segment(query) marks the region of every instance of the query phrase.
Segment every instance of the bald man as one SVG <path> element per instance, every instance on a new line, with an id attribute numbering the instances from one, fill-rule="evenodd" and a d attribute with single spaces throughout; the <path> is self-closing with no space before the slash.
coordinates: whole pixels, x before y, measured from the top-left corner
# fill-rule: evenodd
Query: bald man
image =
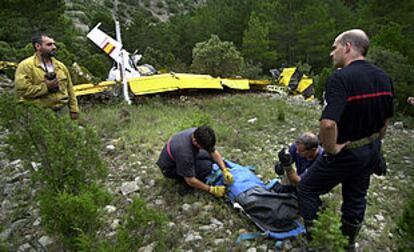
<path id="1" fill-rule="evenodd" d="M 363 30 L 355 29 L 341 33 L 333 43 L 330 55 L 337 70 L 330 76 L 326 84 L 325 101 L 320 123 L 319 139 L 325 151 L 323 158 L 317 159 L 300 181 L 297 188 L 301 215 L 305 219 L 305 223 L 308 229 L 316 217 L 318 206 L 318 197 L 328 192 L 338 184 L 342 184 L 342 193 L 343 203 L 341 208 L 342 216 L 342 231 L 349 239 L 349 251 L 355 251 L 355 239 L 363 222 L 366 205 L 366 196 L 370 181 L 370 177 L 380 157 L 381 140 L 385 135 L 388 119 L 393 116 L 393 100 L 394 94 L 391 80 L 383 70 L 369 63 L 365 59 L 369 46 L 369 39 Z"/>

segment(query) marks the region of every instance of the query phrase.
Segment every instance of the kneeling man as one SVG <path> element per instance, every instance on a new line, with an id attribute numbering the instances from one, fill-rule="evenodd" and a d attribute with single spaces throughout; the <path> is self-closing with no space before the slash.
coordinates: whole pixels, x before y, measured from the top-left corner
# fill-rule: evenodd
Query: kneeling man
<path id="1" fill-rule="evenodd" d="M 212 161 L 216 162 L 222 170 L 225 184 L 233 184 L 233 178 L 229 170 L 226 166 L 219 152 L 215 149 L 216 137 L 213 129 L 207 126 L 203 126 L 196 128 L 191 128 L 178 133 L 171 137 L 161 152 L 159 159 L 157 163 L 165 177 L 186 181 L 184 182 L 191 187 L 206 191 L 211 193 L 217 197 L 222 197 L 225 193 L 225 186 L 210 186 L 205 183 L 207 176 L 211 173 L 212 165 Z"/>

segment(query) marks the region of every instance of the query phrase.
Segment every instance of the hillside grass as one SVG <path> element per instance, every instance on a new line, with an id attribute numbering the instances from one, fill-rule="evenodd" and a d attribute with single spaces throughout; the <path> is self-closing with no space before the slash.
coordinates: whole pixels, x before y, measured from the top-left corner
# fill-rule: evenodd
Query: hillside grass
<path id="1" fill-rule="evenodd" d="M 155 163 L 163 146 L 170 136 L 187 126 L 203 122 L 209 122 L 216 132 L 218 139 L 217 149 L 221 152 L 224 158 L 246 166 L 250 165 L 256 167 L 256 172 L 264 181 L 276 177 L 273 168 L 277 153 L 282 147 L 292 143 L 299 134 L 305 131 L 318 132 L 321 106 L 313 106 L 295 100 L 288 102 L 286 97 L 260 93 L 226 94 L 208 93 L 198 94 L 194 93 L 185 95 L 173 95 L 142 97 L 134 104 L 130 106 L 120 103 L 110 104 L 82 105 L 82 118 L 80 123 L 93 126 L 106 144 L 114 144 L 116 149 L 114 153 L 106 153 L 105 158 L 110 165 L 112 183 L 117 187 L 124 181 L 134 180 L 137 176 L 146 181 L 153 181 L 153 186 L 142 188 L 138 196 L 148 204 L 166 213 L 171 221 L 177 224 L 169 238 L 169 247 L 177 249 L 192 249 L 197 251 L 201 248 L 210 248 L 216 251 L 242 251 L 251 246 L 266 244 L 268 248 L 274 248 L 274 241 L 261 239 L 236 245 L 235 241 L 242 230 L 252 232 L 259 231 L 247 218 L 238 213 L 224 200 L 218 200 L 206 193 L 198 191 L 183 192 L 183 188 L 172 181 L 164 178 Z M 368 196 L 368 203 L 365 225 L 359 239 L 364 248 L 370 251 L 386 247 L 392 250 L 396 249 L 396 227 L 394 223 L 402 213 L 401 207 L 412 188 L 412 170 L 406 167 L 413 164 L 413 135 L 411 131 L 391 129 L 383 145 L 390 171 L 385 178 L 373 176 Z M 213 217 L 224 223 L 224 228 L 218 232 L 211 232 L 207 238 L 204 234 L 201 244 L 183 244 L 183 238 L 188 230 L 198 226 L 208 225 Z M 335 188 L 326 200 L 341 200 L 340 188 Z M 378 214 L 384 214 L 385 222 L 381 228 L 374 217 Z M 186 203 L 192 205 L 191 214 L 183 213 L 182 207 Z M 226 237 L 226 242 L 218 247 L 212 241 Z M 204 209 L 212 209 L 214 216 L 206 216 Z M 163 199 L 162 204 L 154 205 L 157 199 Z M 122 196 L 118 195 L 118 202 L 122 202 Z M 257 118 L 254 123 L 248 121 Z"/>

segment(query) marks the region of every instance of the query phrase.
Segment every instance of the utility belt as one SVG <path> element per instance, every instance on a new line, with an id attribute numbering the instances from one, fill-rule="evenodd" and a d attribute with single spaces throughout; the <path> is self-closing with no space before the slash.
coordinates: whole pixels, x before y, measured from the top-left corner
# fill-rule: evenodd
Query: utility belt
<path id="1" fill-rule="evenodd" d="M 379 138 L 379 133 L 377 132 L 369 136 L 352 142 L 345 146 L 345 149 L 353 149 L 364 146 L 365 145 L 369 144 L 373 142 Z"/>
<path id="2" fill-rule="evenodd" d="M 349 150 L 353 149 L 358 148 L 371 143 L 378 139 L 380 134 L 377 132 L 367 137 L 354 141 L 353 141 L 345 146 L 343 150 Z M 323 156 L 324 160 L 328 162 L 332 162 L 335 161 L 336 157 L 336 155 L 332 155 L 325 152 Z"/>

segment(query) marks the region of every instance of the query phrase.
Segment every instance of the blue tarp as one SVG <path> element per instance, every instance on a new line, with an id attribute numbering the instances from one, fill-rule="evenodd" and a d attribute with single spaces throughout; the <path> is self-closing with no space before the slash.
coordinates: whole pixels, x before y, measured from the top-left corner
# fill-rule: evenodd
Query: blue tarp
<path id="1" fill-rule="evenodd" d="M 234 179 L 234 183 L 230 186 L 227 187 L 227 192 L 226 194 L 232 204 L 236 202 L 239 195 L 246 192 L 251 189 L 257 187 L 265 188 L 266 190 L 270 190 L 269 184 L 266 184 L 251 171 L 255 168 L 249 167 L 245 167 L 237 164 L 230 161 L 226 160 L 226 165 L 230 170 L 232 174 Z M 279 240 L 297 236 L 305 232 L 305 228 L 299 221 L 295 221 L 296 227 L 286 232 L 276 232 L 264 229 L 260 223 L 256 223 L 254 218 L 250 217 L 248 212 L 245 212 L 248 217 L 261 229 L 262 229 L 263 233 L 257 234 L 244 234 L 240 236 L 238 240 L 250 239 L 259 236 L 264 236 L 275 239 Z M 220 168 L 214 163 L 212 173 L 207 180 L 207 184 L 214 185 L 224 185 L 224 180 Z M 274 184 L 278 183 L 276 180 L 271 182 L 274 186 Z"/>

